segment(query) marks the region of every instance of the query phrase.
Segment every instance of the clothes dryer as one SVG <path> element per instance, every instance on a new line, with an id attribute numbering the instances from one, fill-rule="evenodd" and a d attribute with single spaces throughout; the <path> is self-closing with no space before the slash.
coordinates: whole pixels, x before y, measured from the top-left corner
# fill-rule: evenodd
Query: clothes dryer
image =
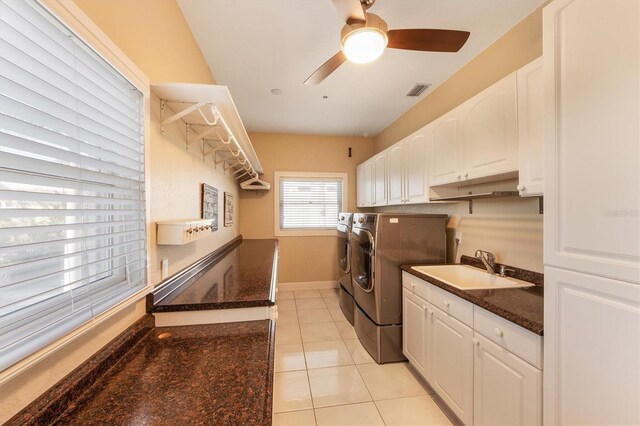
<path id="1" fill-rule="evenodd" d="M 400 264 L 441 264 L 446 262 L 446 227 L 447 215 L 407 214 L 358 214 L 353 215 L 353 224 L 351 238 L 351 266 L 354 297 L 356 304 L 354 319 L 354 327 L 360 341 L 377 363 L 401 361 L 405 360 L 402 350 L 402 286 Z"/>
<path id="2" fill-rule="evenodd" d="M 354 308 L 353 287 L 351 275 L 350 240 L 353 213 L 343 212 L 338 215 L 337 233 L 337 237 L 338 283 L 339 301 L 340 307 L 344 315 L 351 324 L 354 325 Z"/>

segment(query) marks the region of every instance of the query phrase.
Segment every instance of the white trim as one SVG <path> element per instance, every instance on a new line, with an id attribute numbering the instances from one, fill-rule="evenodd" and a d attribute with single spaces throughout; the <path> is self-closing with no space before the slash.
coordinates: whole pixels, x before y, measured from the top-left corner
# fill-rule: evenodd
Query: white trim
<path id="1" fill-rule="evenodd" d="M 337 236 L 337 232 L 335 229 L 313 230 L 284 230 L 280 229 L 280 208 L 279 204 L 280 196 L 279 192 L 280 186 L 279 178 L 283 177 L 293 177 L 302 178 L 310 180 L 321 180 L 327 178 L 340 179 L 342 182 L 342 203 L 343 209 L 347 207 L 348 193 L 348 174 L 339 172 L 281 172 L 275 171 L 274 176 L 274 236 L 279 237 L 317 236 Z"/>
<path id="2" fill-rule="evenodd" d="M 277 283 L 277 291 L 307 290 L 320 289 L 332 289 L 337 288 L 337 281 L 314 281 L 310 282 L 297 282 Z"/>
<path id="3" fill-rule="evenodd" d="M 191 325 L 223 323 L 275 319 L 277 316 L 277 308 L 274 306 L 262 306 L 258 307 L 231 309 L 218 309 L 194 311 L 164 312 L 160 312 L 154 313 L 156 327 L 165 327 Z"/>
<path id="4" fill-rule="evenodd" d="M 121 311 L 137 302 L 143 298 L 152 290 L 152 286 L 148 286 L 143 288 L 100 315 L 74 330 L 55 342 L 35 352 L 4 370 L 0 374 L 0 385 L 2 385 L 54 353 L 66 345 L 71 343 Z"/>
<path id="5" fill-rule="evenodd" d="M 129 80 L 144 94 L 145 98 L 150 97 L 150 80 L 135 64 L 72 0 L 39 0 L 40 3 L 72 30 L 86 43 L 90 46 Z"/>

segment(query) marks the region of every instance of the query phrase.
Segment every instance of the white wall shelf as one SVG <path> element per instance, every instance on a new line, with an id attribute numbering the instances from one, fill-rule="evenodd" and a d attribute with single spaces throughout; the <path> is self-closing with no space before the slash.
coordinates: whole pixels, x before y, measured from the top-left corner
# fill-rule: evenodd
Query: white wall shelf
<path id="1" fill-rule="evenodd" d="M 193 84 L 183 83 L 159 83 L 151 85 L 151 89 L 161 100 L 161 130 L 163 134 L 166 126 L 181 119 L 186 127 L 186 143 L 187 149 L 194 143 L 200 143 L 203 157 L 211 155 L 216 165 L 223 164 L 224 170 L 228 170 L 237 181 L 252 180 L 256 181 L 263 170 L 244 126 L 227 87 L 219 85 Z"/>

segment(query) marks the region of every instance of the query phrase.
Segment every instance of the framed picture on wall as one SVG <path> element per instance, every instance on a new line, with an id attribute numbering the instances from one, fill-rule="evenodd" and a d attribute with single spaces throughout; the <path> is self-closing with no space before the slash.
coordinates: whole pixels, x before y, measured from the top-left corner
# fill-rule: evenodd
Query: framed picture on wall
<path id="1" fill-rule="evenodd" d="M 224 227 L 228 227 L 233 225 L 233 195 L 224 191 Z"/>
<path id="2" fill-rule="evenodd" d="M 204 219 L 212 219 L 211 232 L 218 230 L 218 189 L 204 183 L 202 185 L 202 202 L 201 217 Z"/>

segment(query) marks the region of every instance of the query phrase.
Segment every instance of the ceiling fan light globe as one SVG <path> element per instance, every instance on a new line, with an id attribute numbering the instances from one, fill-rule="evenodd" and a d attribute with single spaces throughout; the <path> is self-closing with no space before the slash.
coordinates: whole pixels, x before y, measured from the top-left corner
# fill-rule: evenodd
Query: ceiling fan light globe
<path id="1" fill-rule="evenodd" d="M 355 30 L 347 34 L 343 39 L 342 46 L 342 50 L 349 61 L 356 63 L 362 64 L 371 62 L 379 58 L 382 54 L 387 45 L 388 41 L 386 33 L 376 28 L 364 27 Z"/>

